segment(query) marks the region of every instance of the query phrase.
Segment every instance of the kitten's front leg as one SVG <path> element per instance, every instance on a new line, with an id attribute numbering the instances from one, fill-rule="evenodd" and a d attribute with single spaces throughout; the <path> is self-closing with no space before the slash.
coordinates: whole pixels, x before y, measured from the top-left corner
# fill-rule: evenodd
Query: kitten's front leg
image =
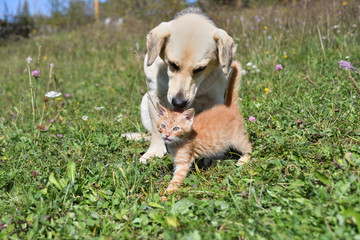
<path id="1" fill-rule="evenodd" d="M 174 175 L 166 191 L 166 192 L 170 193 L 179 189 L 177 188 L 181 185 L 182 181 L 186 176 L 189 171 L 190 168 L 193 161 L 193 157 L 192 157 L 187 154 L 175 154 L 178 155 L 174 157 L 174 161 L 175 167 Z"/>

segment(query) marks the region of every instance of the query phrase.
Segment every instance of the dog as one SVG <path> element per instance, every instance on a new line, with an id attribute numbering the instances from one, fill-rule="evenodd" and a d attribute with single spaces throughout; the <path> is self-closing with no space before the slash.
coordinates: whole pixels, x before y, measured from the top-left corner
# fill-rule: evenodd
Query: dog
<path id="1" fill-rule="evenodd" d="M 232 38 L 223 30 L 217 27 L 213 20 L 203 13 L 199 8 L 193 7 L 189 7 L 177 13 L 171 21 L 162 23 L 150 31 L 147 37 L 147 52 L 144 62 L 144 69 L 148 91 L 142 98 L 141 107 L 141 117 L 143 125 L 147 131 L 151 132 L 151 143 L 149 148 L 145 154 L 140 158 L 140 162 L 145 164 L 148 159 L 152 157 L 157 157 L 161 158 L 166 152 L 166 148 L 163 140 L 156 127 L 156 107 L 158 102 L 169 109 L 177 111 L 183 111 L 191 107 L 198 113 L 213 106 L 224 102 L 224 96 L 227 84 L 227 78 L 236 50 L 236 46 Z"/>

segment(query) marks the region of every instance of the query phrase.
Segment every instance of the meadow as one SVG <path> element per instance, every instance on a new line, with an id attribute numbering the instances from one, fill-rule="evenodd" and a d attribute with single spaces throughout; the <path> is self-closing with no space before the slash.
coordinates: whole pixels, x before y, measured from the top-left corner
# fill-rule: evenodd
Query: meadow
<path id="1" fill-rule="evenodd" d="M 107 25 L 101 22 L 69 31 L 43 35 L 34 34 L 32 38 L 0 45 L 1 64 L 0 107 L 0 239 L 7 239 L 308 239 L 360 239 L 360 115 L 360 73 L 339 67 L 338 61 L 345 60 L 360 68 L 360 6 L 358 1 L 322 1 L 292 1 L 288 4 L 246 9 L 227 8 L 211 9 L 207 12 L 237 43 L 237 58 L 245 70 L 239 95 L 241 108 L 253 146 L 252 161 L 244 166 L 236 166 L 237 153 L 229 153 L 225 159 L 209 166 L 198 159 L 179 191 L 170 196 L 164 202 L 160 200 L 172 176 L 172 159 L 167 155 L 161 159 L 154 159 L 145 166 L 137 161 L 150 145 L 147 141 L 133 142 L 120 137 L 122 133 L 144 131 L 140 117 L 140 100 L 146 89 L 142 63 L 146 52 L 145 37 L 149 30 L 171 17 L 154 18 L 148 23 L 140 19 L 126 20 L 121 26 Z M 60 92 L 62 96 L 44 97 L 50 91 Z M 39 77 L 30 76 L 34 70 L 39 70 Z M 284 68 L 276 70 L 278 63 Z M 30 55 L 32 62 L 26 62 Z"/>

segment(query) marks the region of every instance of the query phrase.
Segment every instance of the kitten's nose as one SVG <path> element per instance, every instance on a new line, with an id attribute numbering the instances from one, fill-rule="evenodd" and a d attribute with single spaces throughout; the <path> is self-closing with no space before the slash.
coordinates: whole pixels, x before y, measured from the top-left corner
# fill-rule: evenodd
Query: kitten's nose
<path id="1" fill-rule="evenodd" d="M 183 95 L 184 94 L 177 94 L 173 99 L 172 97 L 172 102 L 171 102 L 174 107 L 180 108 L 184 108 L 187 104 L 187 99 L 186 101 Z"/>
<path id="2" fill-rule="evenodd" d="M 171 134 L 165 134 L 165 135 L 167 139 L 170 135 Z"/>

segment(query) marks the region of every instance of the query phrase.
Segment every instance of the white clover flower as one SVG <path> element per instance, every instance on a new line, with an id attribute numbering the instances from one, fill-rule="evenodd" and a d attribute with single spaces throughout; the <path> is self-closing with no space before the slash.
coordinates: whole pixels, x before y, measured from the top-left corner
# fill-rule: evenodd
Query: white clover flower
<path id="1" fill-rule="evenodd" d="M 28 63 L 29 65 L 31 63 L 32 59 L 29 55 L 28 59 L 27 57 L 26 60 Z"/>
<path id="2" fill-rule="evenodd" d="M 111 21 L 111 18 L 109 17 L 105 19 L 104 23 L 105 25 L 109 25 Z"/>
<path id="3" fill-rule="evenodd" d="M 250 62 L 249 62 L 245 65 L 248 67 L 252 66 L 253 64 Z"/>
<path id="4" fill-rule="evenodd" d="M 115 116 L 115 121 L 118 122 L 120 122 L 122 119 L 123 115 L 121 114 L 119 114 L 116 118 Z"/>
<path id="5" fill-rule="evenodd" d="M 333 28 L 336 29 L 340 28 L 340 26 L 338 25 L 334 25 Z"/>
<path id="6" fill-rule="evenodd" d="M 61 93 L 53 91 L 51 91 L 45 94 L 45 96 L 49 98 L 56 98 L 62 95 Z"/>
<path id="7" fill-rule="evenodd" d="M 94 107 L 94 109 L 99 111 L 100 110 L 104 109 L 104 107 L 102 106 L 100 107 Z"/>
<path id="8" fill-rule="evenodd" d="M 260 70 L 258 69 L 255 70 L 256 72 L 260 72 Z"/>
<path id="9" fill-rule="evenodd" d="M 83 117 L 82 115 L 82 119 L 85 121 L 89 120 L 88 119 L 88 116 L 84 115 Z"/>
<path id="10" fill-rule="evenodd" d="M 258 67 L 256 65 L 252 65 L 252 68 L 256 69 Z"/>
<path id="11" fill-rule="evenodd" d="M 241 73 L 241 75 L 246 75 L 247 73 L 247 71 L 246 70 L 242 70 Z"/>
<path id="12" fill-rule="evenodd" d="M 346 59 L 349 59 L 351 57 L 349 56 L 345 56 Z"/>

